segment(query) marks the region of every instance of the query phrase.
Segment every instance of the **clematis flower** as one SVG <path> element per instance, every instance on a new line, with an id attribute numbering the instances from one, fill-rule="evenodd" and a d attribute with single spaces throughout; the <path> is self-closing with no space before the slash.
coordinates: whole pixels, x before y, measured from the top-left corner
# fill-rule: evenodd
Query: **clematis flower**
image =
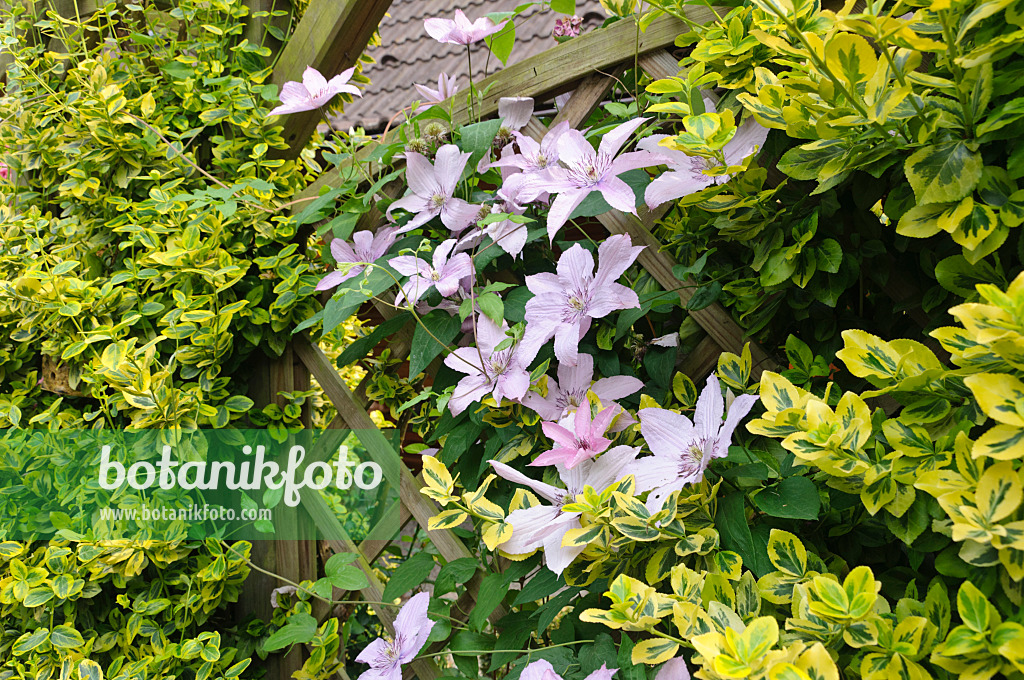
<path id="1" fill-rule="evenodd" d="M 395 242 L 397 235 L 397 227 L 388 227 L 382 229 L 375 234 L 369 231 L 356 232 L 352 237 L 352 245 L 341 239 L 334 239 L 331 243 L 331 252 L 338 264 L 365 263 L 373 263 L 387 252 Z M 347 272 L 339 271 L 330 272 L 318 283 L 316 290 L 325 290 L 336 287 L 343 282 L 361 273 L 365 268 L 365 264 L 354 264 Z"/>
<path id="2" fill-rule="evenodd" d="M 636 214 L 635 198 L 632 188 L 618 176 L 629 170 L 663 164 L 667 161 L 664 156 L 648 151 L 634 151 L 616 155 L 634 131 L 648 119 L 638 118 L 619 125 L 602 136 L 598 150 L 594 149 L 580 131 L 569 129 L 557 139 L 560 167 L 549 168 L 549 180 L 541 184 L 542 190 L 558 194 L 550 207 L 547 224 L 548 234 L 551 240 L 585 198 L 595 191 L 599 192 L 611 207 L 624 212 Z"/>
<path id="3" fill-rule="evenodd" d="M 654 456 L 639 460 L 629 469 L 636 477 L 637 492 L 651 490 L 646 507 L 653 513 L 662 507 L 665 497 L 686 485 L 700 482 L 712 458 L 725 458 L 735 428 L 748 413 L 759 398 L 755 395 L 738 395 L 730 406 L 724 425 L 722 419 L 726 409 L 717 377 L 711 374 L 699 398 L 693 423 L 684 415 L 660 408 L 640 409 L 641 432 Z"/>
<path id="4" fill-rule="evenodd" d="M 426 643 L 434 624 L 428 617 L 429 593 L 421 592 L 411 598 L 399 611 L 394 623 L 395 639 L 378 638 L 372 642 L 356 657 L 356 661 L 369 664 L 370 668 L 362 673 L 357 680 L 401 680 L 402 676 L 401 666 L 412 661 Z"/>
<path id="5" fill-rule="evenodd" d="M 641 306 L 636 292 L 615 282 L 635 260 L 644 246 L 633 247 L 629 236 L 624 234 L 609 237 L 598 247 L 599 266 L 594 276 L 594 261 L 591 253 L 577 243 L 560 256 L 555 274 L 545 272 L 526 277 L 526 284 L 534 296 L 526 304 L 526 335 L 539 346 L 554 336 L 554 353 L 559 361 L 575 367 L 578 357 L 578 344 L 589 328 L 592 319 L 604 317 L 612 311 Z"/>
<path id="6" fill-rule="evenodd" d="M 520 130 L 530 121 L 534 111 L 534 100 L 530 97 L 503 97 L 499 99 L 498 115 L 503 121 L 499 135 L 504 131 L 507 135 Z"/>
<path id="7" fill-rule="evenodd" d="M 538 660 L 527 665 L 522 671 L 520 676 L 521 680 L 562 680 L 562 678 L 555 673 L 553 668 L 549 662 L 545 660 Z M 601 668 L 596 670 L 587 676 L 584 680 L 610 680 L 614 674 L 618 669 L 608 669 L 604 663 Z"/>
<path id="8" fill-rule="evenodd" d="M 585 460 L 593 458 L 607 449 L 612 440 L 603 437 L 616 413 L 614 408 L 603 408 L 592 420 L 590 403 L 587 399 L 566 422 L 572 429 L 553 422 L 542 422 L 542 428 L 545 434 L 556 443 L 555 448 L 541 454 L 528 465 L 533 466 L 542 466 L 556 464 L 564 465 L 568 469 L 572 469 Z"/>
<path id="9" fill-rule="evenodd" d="M 507 219 L 487 225 L 482 232 L 490 236 L 493 242 L 514 258 L 520 254 L 526 243 L 528 232 L 527 226 Z M 525 206 L 520 204 L 524 200 L 519 197 L 526 189 L 526 181 L 522 174 L 516 174 L 509 178 L 496 193 L 496 197 L 501 200 L 492 207 L 492 212 L 500 212 L 511 215 L 523 215 L 526 210 Z"/>
<path id="10" fill-rule="evenodd" d="M 439 103 L 447 100 L 455 95 L 459 88 L 454 79 L 449 77 L 446 73 L 443 72 L 438 75 L 437 89 L 432 89 L 420 84 L 414 84 L 414 86 L 420 94 L 429 103 L 420 107 L 417 112 L 428 109 L 429 105 Z"/>
<path id="11" fill-rule="evenodd" d="M 448 258 L 456 243 L 455 239 L 449 239 L 437 245 L 432 255 L 432 262 L 428 263 L 422 259 L 414 256 L 400 256 L 390 259 L 388 264 L 402 275 L 411 277 L 396 297 L 396 305 L 407 299 L 413 305 L 433 287 L 444 297 L 452 296 L 458 289 L 462 278 L 473 273 L 473 266 L 470 256 L 465 253 L 458 253 Z"/>
<path id="12" fill-rule="evenodd" d="M 569 123 L 564 121 L 551 128 L 539 142 L 528 136 L 517 132 L 513 133 L 520 152 L 500 159 L 490 164 L 491 167 L 516 168 L 525 173 L 542 173 L 557 165 L 559 157 L 557 143 L 560 137 L 570 129 Z M 549 179 L 546 174 L 543 179 Z"/>
<path id="13" fill-rule="evenodd" d="M 548 394 L 543 398 L 539 393 L 531 391 L 523 398 L 522 403 L 533 410 L 546 421 L 560 421 L 586 402 L 587 391 L 592 391 L 602 403 L 616 410 L 619 417 L 611 429 L 614 433 L 623 429 L 634 422 L 627 412 L 613 401 L 632 394 L 643 388 L 643 382 L 639 379 L 627 376 L 613 376 L 593 382 L 594 366 L 593 355 L 580 353 L 575 367 L 561 362 L 557 370 L 558 380 L 548 379 Z"/>
<path id="14" fill-rule="evenodd" d="M 267 115 L 283 115 L 307 111 L 315 110 L 325 105 L 336 95 L 343 92 L 357 96 L 361 96 L 360 90 L 353 85 L 348 84 L 355 70 L 355 66 L 346 70 L 329 81 L 318 71 L 310 66 L 304 70 L 302 83 L 291 81 L 285 83 L 281 90 L 280 97 L 281 105 L 270 111 Z"/>
<path id="15" fill-rule="evenodd" d="M 392 203 L 385 212 L 389 219 L 393 210 L 400 208 L 416 215 L 397 233 L 404 233 L 424 224 L 434 217 L 439 215 L 443 224 L 454 233 L 460 232 L 477 219 L 480 208 L 454 196 L 454 192 L 470 154 L 461 152 L 457 146 L 449 144 L 438 149 L 433 165 L 424 155 L 410 150 L 406 155 L 407 165 L 406 178 L 412 193 Z"/>
<path id="16" fill-rule="evenodd" d="M 685 661 L 682 657 L 676 657 L 666 662 L 658 672 L 655 680 L 691 680 L 691 675 Z"/>
<path id="17" fill-rule="evenodd" d="M 477 317 L 476 332 L 477 347 L 458 348 L 444 360 L 445 365 L 457 371 L 467 374 L 457 385 L 449 401 L 448 406 L 453 415 L 458 415 L 471 403 L 481 400 L 489 394 L 499 403 L 505 397 L 514 400 L 520 400 L 529 388 L 530 382 L 529 366 L 536 355 L 538 347 L 520 342 L 501 350 L 494 349 L 507 339 L 508 326 L 504 321 L 500 327 L 483 314 Z"/>
<path id="18" fill-rule="evenodd" d="M 618 446 L 609 450 L 596 460 L 585 460 L 571 470 L 559 465 L 556 470 L 566 488 L 559 488 L 530 478 L 507 465 L 493 460 L 489 462 L 497 474 L 505 479 L 528 487 L 549 503 L 516 510 L 509 514 L 506 521 L 513 526 L 512 537 L 500 546 L 500 550 L 509 555 L 522 555 L 543 547 L 546 566 L 558 575 L 584 550 L 584 546 L 562 547 L 562 541 L 568 530 L 581 528 L 580 512 L 567 512 L 562 509 L 588 486 L 599 492 L 618 481 L 624 474 L 624 470 L 635 461 L 640 447 Z"/>
<path id="19" fill-rule="evenodd" d="M 655 178 L 645 191 L 645 201 L 650 208 L 695 193 L 716 184 L 723 184 L 730 179 L 731 175 L 709 175 L 704 172 L 718 166 L 717 162 L 706 158 L 688 155 L 681 151 L 664 147 L 658 143 L 668 135 L 653 135 L 638 142 L 638 148 L 661 154 L 667 158 L 668 171 Z M 759 151 L 766 139 L 769 130 L 758 123 L 749 115 L 738 127 L 733 137 L 722 149 L 726 166 L 739 165 L 748 156 Z M 705 107 L 708 112 L 715 112 L 714 104 L 708 99 L 704 99 Z"/>
<path id="20" fill-rule="evenodd" d="M 496 24 L 489 18 L 483 17 L 471 22 L 461 10 L 457 9 L 453 20 L 438 18 L 429 18 L 424 21 L 424 26 L 428 34 L 438 42 L 454 44 L 467 45 L 477 42 L 503 29 L 508 20 Z"/>

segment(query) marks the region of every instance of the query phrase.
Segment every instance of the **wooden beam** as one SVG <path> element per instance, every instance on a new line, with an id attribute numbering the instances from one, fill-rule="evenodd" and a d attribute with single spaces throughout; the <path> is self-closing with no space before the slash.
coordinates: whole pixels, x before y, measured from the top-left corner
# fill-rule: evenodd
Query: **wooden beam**
<path id="1" fill-rule="evenodd" d="M 400 478 L 399 495 L 402 503 L 409 511 L 421 527 L 427 527 L 429 521 L 438 511 L 438 507 L 419 492 L 423 485 L 401 462 L 399 454 L 377 428 L 366 411 L 357 401 L 322 350 L 305 336 L 294 339 L 294 346 L 297 354 L 324 390 L 325 394 L 335 406 L 339 415 L 350 428 L 359 431 L 360 440 L 370 456 L 386 470 L 398 465 Z M 448 562 L 464 557 L 473 558 L 472 554 L 455 534 L 448 530 L 435 530 L 430 532 L 431 540 Z M 508 611 L 500 604 L 487 618 L 493 623 L 505 616 Z M 482 578 L 478 572 L 467 585 L 469 591 L 479 587 L 479 582 Z"/>
<path id="2" fill-rule="evenodd" d="M 286 81 L 300 81 L 306 66 L 313 66 L 329 79 L 338 73 L 355 65 L 391 4 L 391 0 L 311 0 L 295 31 L 287 43 L 274 70 L 271 81 L 281 87 Z M 292 114 L 283 119 L 284 128 L 283 137 L 290 147 L 288 151 L 279 153 L 276 157 L 297 158 L 322 118 L 319 110 L 304 113 Z"/>

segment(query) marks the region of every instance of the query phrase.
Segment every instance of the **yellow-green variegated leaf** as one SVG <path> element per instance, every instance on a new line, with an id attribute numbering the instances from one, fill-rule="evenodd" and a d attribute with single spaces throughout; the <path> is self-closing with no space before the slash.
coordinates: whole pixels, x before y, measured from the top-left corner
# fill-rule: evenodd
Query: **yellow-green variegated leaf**
<path id="1" fill-rule="evenodd" d="M 781 663 L 773 665 L 769 672 L 769 680 L 812 680 L 811 676 L 806 673 L 806 671 L 791 663 Z"/>
<path id="2" fill-rule="evenodd" d="M 493 522 L 483 534 L 483 540 L 488 549 L 493 551 L 498 546 L 511 538 L 513 531 L 512 525 L 504 521 Z"/>
<path id="3" fill-rule="evenodd" d="M 994 524 L 1016 512 L 1024 497 L 1024 485 L 1021 480 L 1020 475 L 1015 469 L 1013 463 L 1005 461 L 986 469 L 979 480 L 975 496 L 978 508 L 989 523 Z"/>
<path id="4" fill-rule="evenodd" d="M 428 520 L 428 530 L 430 531 L 450 529 L 463 523 L 468 517 L 467 513 L 458 509 L 444 511 Z"/>
<path id="5" fill-rule="evenodd" d="M 801 654 L 796 661 L 795 665 L 812 676 L 816 680 L 840 680 L 837 666 L 825 647 L 820 642 L 816 642 Z"/>
<path id="6" fill-rule="evenodd" d="M 702 602 L 706 608 L 712 602 L 718 602 L 725 605 L 731 609 L 735 609 L 736 603 L 736 597 L 734 588 L 728 580 L 721 574 L 708 574 L 705 579 L 704 586 L 702 593 Z"/>
<path id="7" fill-rule="evenodd" d="M 939 203 L 916 205 L 906 212 L 900 219 L 896 230 L 899 235 L 915 238 L 927 238 L 933 236 L 942 230 L 938 220 L 950 206 L 956 204 Z"/>
<path id="8" fill-rule="evenodd" d="M 708 613 L 699 605 L 691 602 L 675 602 L 673 606 L 673 623 L 677 628 L 681 637 L 685 639 L 691 639 L 696 636 L 716 632 L 715 624 Z"/>
<path id="9" fill-rule="evenodd" d="M 642 640 L 633 647 L 631 660 L 633 664 L 639 664 L 656 665 L 667 661 L 673 658 L 679 649 L 679 645 L 673 641 L 660 638 Z"/>
<path id="10" fill-rule="evenodd" d="M 855 90 L 860 83 L 867 81 L 876 72 L 878 59 L 875 52 L 867 40 L 858 35 L 850 33 L 836 33 L 825 45 L 825 62 L 832 72 L 842 79 L 851 90 Z"/>
<path id="11" fill-rule="evenodd" d="M 897 379 L 901 356 L 890 347 L 889 343 L 874 335 L 858 329 L 851 329 L 841 332 L 845 344 L 844 349 L 838 351 L 837 355 L 846 365 L 849 370 L 857 377 L 872 377 L 887 381 Z"/>
<path id="12" fill-rule="evenodd" d="M 632 517 L 622 517 L 611 520 L 612 526 L 623 535 L 635 541 L 647 542 L 657 540 L 661 534 L 660 530 L 651 526 L 645 521 Z M 589 543 L 591 539 L 586 541 Z"/>
<path id="13" fill-rule="evenodd" d="M 806 550 L 801 541 L 792 533 L 778 529 L 771 529 L 767 545 L 768 556 L 773 565 L 780 571 L 794 577 L 802 577 L 806 573 L 807 557 Z"/>
<path id="14" fill-rule="evenodd" d="M 1024 384 L 1011 374 L 988 373 L 968 376 L 963 380 L 975 396 L 979 406 L 986 415 L 1001 423 L 1017 427 L 1024 427 Z"/>
<path id="15" fill-rule="evenodd" d="M 601 525 L 593 524 L 586 527 L 575 528 L 567 531 L 564 536 L 562 542 L 563 547 L 580 547 L 588 545 L 600 535 L 604 527 Z"/>

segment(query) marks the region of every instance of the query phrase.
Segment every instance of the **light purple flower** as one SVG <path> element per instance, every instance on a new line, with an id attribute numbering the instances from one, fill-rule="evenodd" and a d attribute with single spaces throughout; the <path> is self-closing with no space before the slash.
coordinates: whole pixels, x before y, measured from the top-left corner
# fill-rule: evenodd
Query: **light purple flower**
<path id="1" fill-rule="evenodd" d="M 676 657 L 666 662 L 657 673 L 655 680 L 691 680 L 691 675 L 685 661 L 682 657 Z"/>
<path id="2" fill-rule="evenodd" d="M 514 133 L 519 150 L 518 154 L 505 156 L 489 165 L 493 167 L 514 167 L 526 173 L 535 173 L 544 172 L 557 165 L 559 159 L 557 142 L 561 136 L 571 129 L 568 122 L 563 122 L 556 125 L 548 131 L 540 142 L 518 132 Z M 545 174 L 543 180 L 550 180 Z"/>
<path id="3" fill-rule="evenodd" d="M 424 224 L 436 216 L 440 216 L 442 223 L 455 234 L 462 231 L 478 217 L 480 207 L 454 197 L 456 187 L 471 153 L 462 153 L 457 146 L 449 144 L 441 147 L 437 152 L 434 165 L 422 154 L 412 151 L 406 153 L 407 162 L 406 179 L 412 193 L 392 203 L 385 214 L 390 218 L 393 210 L 400 208 L 416 215 L 397 233 L 404 233 Z"/>
<path id="4" fill-rule="evenodd" d="M 477 317 L 476 332 L 477 347 L 460 347 L 445 358 L 445 365 L 466 375 L 457 385 L 448 403 L 449 408 L 453 415 L 459 415 L 469 404 L 481 400 L 490 393 L 497 402 L 507 397 L 512 400 L 520 400 L 529 388 L 530 382 L 529 366 L 536 355 L 538 347 L 519 342 L 499 351 L 494 348 L 507 339 L 508 326 L 504 321 L 500 327 L 483 314 Z"/>
<path id="5" fill-rule="evenodd" d="M 619 417 L 611 428 L 611 432 L 620 431 L 634 422 L 627 412 L 613 401 L 635 393 L 643 387 L 643 382 L 637 378 L 619 375 L 601 379 L 593 383 L 594 366 L 593 355 L 580 353 L 575 367 L 561 362 L 557 370 L 558 380 L 548 379 L 548 394 L 543 398 L 539 393 L 531 391 L 523 398 L 522 403 L 533 410 L 546 421 L 560 421 L 586 402 L 586 393 L 591 391 L 598 397 L 602 404 L 616 409 Z"/>
<path id="6" fill-rule="evenodd" d="M 686 485 L 700 482 L 711 460 L 727 456 L 731 437 L 737 425 L 749 412 L 758 399 L 756 395 L 738 395 L 730 406 L 724 425 L 722 419 L 726 409 L 717 377 L 713 374 L 708 377 L 706 385 L 699 397 L 693 424 L 685 415 L 659 408 L 640 409 L 641 432 L 654 457 L 639 459 L 628 471 L 636 476 L 637 492 L 651 490 L 646 506 L 653 513 L 662 507 L 665 497 Z"/>
<path id="7" fill-rule="evenodd" d="M 372 642 L 356 657 L 356 661 L 369 664 L 370 668 L 362 673 L 357 680 L 401 680 L 402 676 L 401 666 L 412 661 L 426 643 L 434 624 L 428 617 L 429 593 L 421 592 L 412 597 L 400 610 L 395 620 L 394 627 L 395 635 L 394 639 L 378 638 Z"/>
<path id="8" fill-rule="evenodd" d="M 567 16 L 558 18 L 555 23 L 553 32 L 554 38 L 571 38 L 580 35 L 583 21 L 582 17 L 573 15 L 575 16 Z"/>
<path id="9" fill-rule="evenodd" d="M 407 299 L 413 305 L 433 287 L 444 297 L 452 296 L 459 288 L 461 278 L 472 274 L 473 268 L 470 256 L 463 252 L 448 257 L 457 242 L 453 239 L 449 239 L 439 244 L 434 250 L 431 264 L 415 256 L 400 256 L 390 259 L 388 264 L 402 275 L 410 277 L 409 281 L 401 287 L 401 291 L 396 297 L 396 305 Z"/>
<path id="10" fill-rule="evenodd" d="M 270 111 L 267 115 L 283 115 L 318 109 L 328 103 L 336 94 L 344 92 L 361 97 L 360 89 L 348 83 L 354 72 L 354 67 L 346 70 L 329 81 L 313 67 L 307 67 L 303 74 L 303 83 L 288 81 L 283 85 L 280 95 L 281 105 Z"/>
<path id="11" fill-rule="evenodd" d="M 579 244 L 575 244 L 560 256 L 555 274 L 545 272 L 525 277 L 527 286 L 534 295 L 526 304 L 526 334 L 538 347 L 553 336 L 555 355 L 558 361 L 574 366 L 577 362 L 579 340 L 585 335 L 593 318 L 602 318 L 613 311 L 640 306 L 636 291 L 615 282 L 635 260 L 644 246 L 632 247 L 629 235 L 622 234 L 609 237 L 598 247 L 599 265 L 595 276 L 593 255 Z"/>
<path id="12" fill-rule="evenodd" d="M 618 446 L 609 450 L 596 460 L 586 460 L 571 470 L 558 465 L 557 471 L 566 488 L 559 488 L 530 478 L 507 465 L 496 461 L 489 461 L 496 473 L 505 479 L 528 487 L 551 504 L 518 509 L 508 515 L 507 520 L 513 527 L 512 537 L 500 546 L 500 550 L 509 555 L 522 555 L 542 547 L 546 564 L 552 572 L 559 574 L 584 550 L 584 546 L 562 547 L 562 540 L 569 530 L 581 527 L 579 512 L 567 512 L 562 509 L 588 486 L 600 492 L 621 479 L 625 468 L 634 461 L 639 451 L 639 447 Z M 527 678 L 525 668 L 522 677 Z"/>
<path id="13" fill-rule="evenodd" d="M 555 448 L 541 454 L 528 465 L 533 466 L 543 466 L 557 464 L 563 465 L 568 469 L 572 469 L 585 460 L 593 458 L 607 449 L 612 441 L 603 436 L 617 412 L 612 408 L 603 408 L 592 420 L 590 403 L 588 399 L 564 421 L 567 427 L 555 422 L 542 422 L 542 429 L 546 436 L 555 441 Z"/>
<path id="14" fill-rule="evenodd" d="M 545 660 L 538 660 L 526 666 L 521 673 L 520 680 L 563 680 L 555 671 L 549 662 Z M 584 680 L 610 680 L 614 674 L 618 669 L 608 669 L 604 663 L 601 668 L 596 670 L 587 676 Z"/>
<path id="15" fill-rule="evenodd" d="M 356 232 L 352 237 L 352 245 L 341 239 L 334 239 L 331 243 L 331 252 L 338 264 L 360 263 L 349 268 L 347 272 L 337 271 L 330 272 L 318 283 L 316 290 L 325 290 L 336 287 L 343 282 L 361 273 L 365 268 L 365 263 L 373 263 L 387 252 L 394 243 L 397 237 L 397 227 L 387 227 L 380 230 L 375 234 L 369 231 Z"/>
<path id="16" fill-rule="evenodd" d="M 420 84 L 413 85 L 428 104 L 420 107 L 417 112 L 429 108 L 429 105 L 439 103 L 447 100 L 455 95 L 459 88 L 454 79 L 449 77 L 446 73 L 443 72 L 438 75 L 437 89 L 432 89 Z"/>
<path id="17" fill-rule="evenodd" d="M 534 111 L 534 100 L 530 97 L 503 97 L 499 99 L 498 114 L 499 118 L 503 119 L 502 128 L 509 132 L 521 130 L 530 120 Z"/>
<path id="18" fill-rule="evenodd" d="M 599 192 L 611 207 L 624 212 L 636 214 L 635 196 L 631 187 L 618 176 L 627 171 L 666 163 L 666 157 L 647 151 L 635 151 L 615 156 L 635 130 L 648 119 L 638 118 L 621 124 L 603 135 L 596 152 L 580 131 L 569 129 L 557 141 L 560 165 L 549 169 L 549 179 L 541 184 L 541 189 L 558 195 L 552 203 L 548 214 L 547 229 L 551 241 L 577 207 L 593 192 Z"/>
<path id="19" fill-rule="evenodd" d="M 483 17 L 471 22 L 461 10 L 457 8 L 454 20 L 435 18 L 429 18 L 424 21 L 424 26 L 428 34 L 438 42 L 454 44 L 468 45 L 476 42 L 503 29 L 507 22 L 506 20 L 497 25 L 489 18 Z"/>
<path id="20" fill-rule="evenodd" d="M 645 191 L 645 201 L 650 208 L 695 193 L 713 185 L 726 183 L 732 177 L 728 175 L 707 175 L 704 171 L 720 166 L 716 161 L 698 156 L 690 156 L 679 150 L 669 148 L 658 144 L 668 135 L 653 135 L 638 142 L 638 148 L 666 156 L 668 171 L 654 179 Z M 738 127 L 733 137 L 722 150 L 726 166 L 740 165 L 746 157 L 759 150 L 766 140 L 768 129 L 759 124 L 752 116 L 748 116 Z M 708 99 L 704 99 L 705 109 L 709 112 L 715 112 L 715 105 Z"/>
<path id="21" fill-rule="evenodd" d="M 488 225 L 484 228 L 483 233 L 490 236 L 492 240 L 503 250 L 514 258 L 520 254 L 527 241 L 528 231 L 527 225 L 515 222 L 509 219 L 505 219 Z M 511 215 L 523 215 L 526 209 L 520 196 L 526 190 L 526 180 L 521 173 L 517 173 L 506 180 L 495 195 L 501 201 L 492 206 L 492 212 L 499 212 Z"/>

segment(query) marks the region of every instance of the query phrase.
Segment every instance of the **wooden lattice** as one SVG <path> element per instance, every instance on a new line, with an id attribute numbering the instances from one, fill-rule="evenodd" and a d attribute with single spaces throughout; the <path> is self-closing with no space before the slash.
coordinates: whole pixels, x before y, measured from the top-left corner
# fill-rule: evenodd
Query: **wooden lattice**
<path id="1" fill-rule="evenodd" d="M 687 30 L 686 24 L 672 17 L 661 17 L 640 33 L 634 20 L 624 20 L 562 44 L 492 75 L 478 85 L 486 94 L 477 106 L 483 117 L 495 114 L 500 97 L 513 96 L 549 97 L 572 90 L 572 96 L 553 122 L 568 121 L 574 128 L 583 123 L 606 96 L 623 70 L 637 66 L 655 79 L 678 75 L 678 61 L 667 51 L 677 36 Z M 373 435 L 374 427 L 358 389 L 354 392 L 345 385 L 334 366 L 315 343 L 305 336 L 293 342 L 294 353 L 322 387 L 339 414 L 331 426 L 359 429 L 370 456 L 377 460 L 395 460 L 399 454 L 382 434 Z M 693 293 L 693 281 L 678 281 L 672 273 L 674 263 L 648 229 L 658 215 L 633 216 L 613 211 L 597 218 L 611 234 L 628 233 L 635 244 L 647 246 L 638 261 L 666 290 L 677 290 L 684 307 Z M 743 331 L 720 304 L 690 313 L 708 335 L 680 366 L 690 376 L 701 378 L 712 370 L 721 351 L 740 352 L 745 342 Z M 384 588 L 371 566 L 384 548 L 380 541 L 356 545 L 349 539 L 325 541 L 332 551 L 355 553 L 371 584 L 359 594 L 365 601 L 380 601 Z M 439 508 L 419 493 L 422 482 L 401 466 L 401 525 L 413 520 L 425 529 L 428 521 Z M 319 494 L 305 490 L 302 504 L 325 533 L 344 536 L 344 531 Z M 430 531 L 431 538 L 446 561 L 472 556 L 464 544 L 451 530 Z M 306 200 L 317 196 L 324 187 L 337 187 L 342 183 L 346 167 L 326 173 L 297 197 Z M 406 676 L 416 675 L 423 680 L 432 680 L 442 674 L 432 659 L 420 659 L 406 668 Z M 392 355 L 403 360 L 411 349 L 412 329 L 410 325 L 392 341 Z M 282 59 L 274 82 L 298 78 L 301 58 Z M 755 374 L 778 367 L 764 350 L 751 343 Z M 478 572 L 453 614 L 471 612 L 481 577 Z M 457 125 L 471 121 L 465 101 L 453 101 L 453 123 Z M 288 46 L 298 43 L 297 54 L 310 55 L 303 21 Z M 692 21 L 705 23 L 715 17 L 712 9 L 693 6 L 687 10 Z M 384 219 L 376 210 L 364 215 L 357 229 L 377 229 Z M 390 2 L 366 2 L 361 17 L 385 12 Z M 376 610 L 387 631 L 393 632 L 393 612 L 384 607 Z M 535 117 L 525 131 L 538 139 L 547 128 Z M 394 308 L 377 302 L 377 311 L 386 319 L 395 316 Z M 328 63 L 311 58 L 306 61 L 326 72 L 333 72 Z M 488 617 L 495 624 L 507 613 L 500 605 Z M 314 0 L 307 15 L 324 4 L 334 5 L 335 0 Z M 317 27 L 318 35 L 339 35 L 321 25 Z M 402 190 L 400 182 L 385 189 L 386 193 Z M 294 129 L 312 130 L 300 121 Z M 337 22 L 352 21 L 351 17 L 339 17 Z"/>

